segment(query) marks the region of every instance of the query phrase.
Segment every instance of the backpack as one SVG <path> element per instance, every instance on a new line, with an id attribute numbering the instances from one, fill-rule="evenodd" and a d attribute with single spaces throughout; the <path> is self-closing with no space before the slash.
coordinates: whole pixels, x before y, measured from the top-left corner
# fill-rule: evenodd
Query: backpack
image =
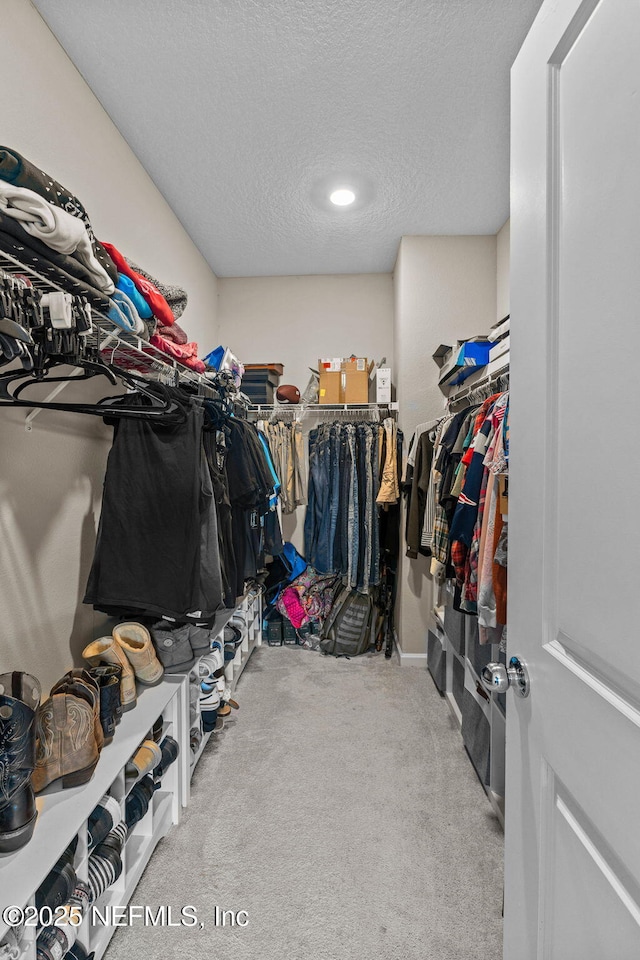
<path id="1" fill-rule="evenodd" d="M 363 594 L 347 587 L 342 590 L 337 599 L 332 611 L 323 628 L 323 639 L 320 644 L 320 648 L 323 653 L 338 656 L 356 656 L 365 653 L 375 640 L 375 624 L 373 600 L 369 594 Z"/>

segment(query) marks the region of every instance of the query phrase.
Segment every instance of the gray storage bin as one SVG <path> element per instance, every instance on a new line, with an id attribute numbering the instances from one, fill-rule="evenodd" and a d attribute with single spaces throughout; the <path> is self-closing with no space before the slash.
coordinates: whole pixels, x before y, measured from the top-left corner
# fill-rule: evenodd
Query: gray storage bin
<path id="1" fill-rule="evenodd" d="M 453 648 L 459 655 L 464 656 L 465 652 L 465 621 L 468 619 L 466 615 L 457 611 L 451 606 L 446 606 L 444 612 L 444 622 L 445 632 Z"/>
<path id="2" fill-rule="evenodd" d="M 427 663 L 429 671 L 439 692 L 444 695 L 446 684 L 446 661 L 444 648 L 439 637 L 434 632 L 428 631 L 428 650 Z"/>
<path id="3" fill-rule="evenodd" d="M 473 765 L 482 783 L 488 786 L 490 782 L 490 725 L 483 711 L 471 693 L 465 689 L 463 694 L 462 707 L 462 735 L 464 744 Z"/>
<path id="4" fill-rule="evenodd" d="M 462 704 L 464 691 L 465 673 L 465 669 L 463 663 L 454 656 L 453 659 L 452 682 L 452 691 L 454 698 L 462 711 Z"/>

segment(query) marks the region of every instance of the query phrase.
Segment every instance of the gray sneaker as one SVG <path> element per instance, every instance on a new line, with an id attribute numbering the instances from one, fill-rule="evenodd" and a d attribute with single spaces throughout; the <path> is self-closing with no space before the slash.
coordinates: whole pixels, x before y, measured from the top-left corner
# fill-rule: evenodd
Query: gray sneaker
<path id="1" fill-rule="evenodd" d="M 189 624 L 177 625 L 161 619 L 153 625 L 149 630 L 156 653 L 167 674 L 186 672 L 196 663 L 196 657 L 190 641 L 190 632 L 192 628 Z"/>

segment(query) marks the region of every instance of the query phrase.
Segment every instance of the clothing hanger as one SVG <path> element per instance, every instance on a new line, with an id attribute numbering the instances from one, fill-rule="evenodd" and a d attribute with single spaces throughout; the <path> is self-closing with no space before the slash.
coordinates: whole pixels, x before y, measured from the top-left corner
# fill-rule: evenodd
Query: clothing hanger
<path id="1" fill-rule="evenodd" d="M 187 414 L 185 404 L 171 394 L 170 389 L 161 384 L 150 381 L 124 370 L 114 370 L 105 364 L 89 361 L 74 363 L 65 359 L 63 363 L 47 357 L 44 364 L 35 371 L 15 370 L 0 376 L 0 406 L 13 406 L 71 412 L 101 417 L 158 420 L 174 423 L 184 422 Z M 130 389 L 149 400 L 150 404 L 145 406 L 123 402 L 129 397 L 108 397 L 95 404 L 82 404 L 20 399 L 20 394 L 29 387 L 36 384 L 70 382 L 77 379 L 88 379 L 102 374 L 113 384 L 120 380 Z M 85 372 L 79 377 L 48 377 L 49 370 L 62 365 L 80 366 Z M 12 392 L 11 387 L 18 384 Z"/>

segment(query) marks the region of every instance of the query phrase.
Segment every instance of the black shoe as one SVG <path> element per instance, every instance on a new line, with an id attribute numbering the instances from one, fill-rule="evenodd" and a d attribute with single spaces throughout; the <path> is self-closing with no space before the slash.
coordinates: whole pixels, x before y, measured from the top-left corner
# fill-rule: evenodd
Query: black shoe
<path id="1" fill-rule="evenodd" d="M 63 853 L 36 892 L 35 897 L 36 907 L 39 912 L 45 906 L 53 910 L 67 903 L 72 893 L 76 883 L 76 873 L 74 867 L 74 857 L 78 841 L 77 835 L 72 842 Z"/>
<path id="2" fill-rule="evenodd" d="M 179 752 L 179 745 L 175 739 L 167 735 L 160 745 L 162 753 L 162 758 L 161 762 L 154 771 L 155 778 L 158 779 L 162 777 L 170 765 L 177 759 Z"/>
<path id="3" fill-rule="evenodd" d="M 88 820 L 88 837 L 89 849 L 91 850 L 98 844 L 103 841 L 113 828 L 121 819 L 120 803 L 113 797 L 106 795 L 92 812 Z"/>

